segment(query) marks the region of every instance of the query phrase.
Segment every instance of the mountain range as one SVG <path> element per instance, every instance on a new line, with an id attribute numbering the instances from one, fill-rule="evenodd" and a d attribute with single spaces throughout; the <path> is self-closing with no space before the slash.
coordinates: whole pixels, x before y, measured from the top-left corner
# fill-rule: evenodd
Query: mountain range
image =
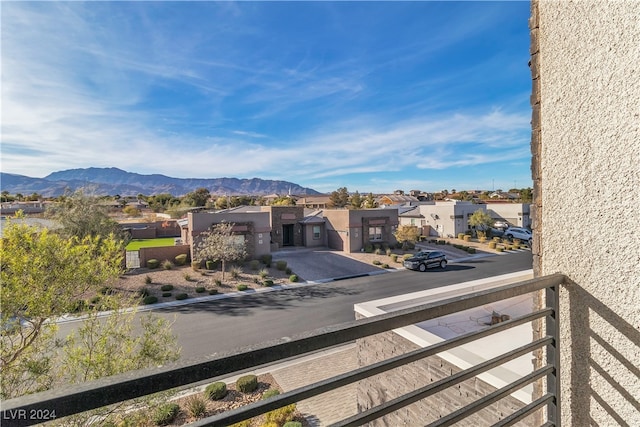
<path id="1" fill-rule="evenodd" d="M 205 188 L 215 195 L 261 195 L 276 194 L 317 195 L 321 193 L 291 182 L 276 180 L 225 178 L 199 179 L 193 178 L 174 178 L 159 174 L 145 175 L 129 172 L 116 168 L 95 168 L 91 167 L 54 172 L 43 178 L 33 178 L 25 176 L 0 172 L 0 186 L 2 190 L 14 194 L 20 193 L 26 195 L 37 193 L 45 197 L 55 197 L 63 194 L 67 189 L 74 190 L 81 188 L 90 188 L 95 195 L 108 195 L 135 196 L 139 194 L 150 195 L 168 193 L 178 197 L 200 188 Z"/>

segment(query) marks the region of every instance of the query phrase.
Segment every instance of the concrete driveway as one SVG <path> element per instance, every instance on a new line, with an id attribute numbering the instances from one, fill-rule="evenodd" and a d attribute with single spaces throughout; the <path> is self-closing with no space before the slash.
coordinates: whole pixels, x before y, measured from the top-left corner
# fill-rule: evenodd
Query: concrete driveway
<path id="1" fill-rule="evenodd" d="M 272 253 L 274 262 L 278 260 L 285 260 L 289 268 L 303 280 L 314 282 L 318 282 L 362 276 L 372 273 L 380 273 L 385 271 L 374 265 L 365 263 L 343 255 L 338 251 L 331 250 L 327 248 L 286 248 Z"/>

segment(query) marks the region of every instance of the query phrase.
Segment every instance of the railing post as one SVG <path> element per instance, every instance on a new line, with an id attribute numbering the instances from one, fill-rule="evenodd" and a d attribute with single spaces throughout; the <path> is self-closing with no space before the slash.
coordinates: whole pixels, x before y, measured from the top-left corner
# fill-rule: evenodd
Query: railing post
<path id="1" fill-rule="evenodd" d="M 546 334 L 553 337 L 553 343 L 547 346 L 547 364 L 555 367 L 547 377 L 547 393 L 552 393 L 554 397 L 547 406 L 547 413 L 548 421 L 552 423 L 556 426 L 560 426 L 561 422 L 560 413 L 560 337 L 560 326 L 559 297 L 560 285 L 554 285 L 546 288 L 546 306 L 553 308 L 553 313 L 546 317 Z"/>

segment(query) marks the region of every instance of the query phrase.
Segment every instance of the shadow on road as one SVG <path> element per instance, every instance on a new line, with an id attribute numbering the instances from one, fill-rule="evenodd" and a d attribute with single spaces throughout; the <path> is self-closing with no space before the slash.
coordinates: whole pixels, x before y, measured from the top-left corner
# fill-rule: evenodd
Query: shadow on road
<path id="1" fill-rule="evenodd" d="M 249 315 L 251 310 L 255 308 L 270 310 L 282 310 L 293 307 L 306 300 L 333 298 L 348 295 L 356 295 L 362 292 L 358 290 L 335 286 L 327 284 L 308 286 L 298 288 L 279 290 L 273 292 L 249 293 L 241 296 L 201 302 L 185 305 L 161 308 L 153 311 L 164 313 L 191 313 L 202 312 L 230 316 L 244 316 Z"/>

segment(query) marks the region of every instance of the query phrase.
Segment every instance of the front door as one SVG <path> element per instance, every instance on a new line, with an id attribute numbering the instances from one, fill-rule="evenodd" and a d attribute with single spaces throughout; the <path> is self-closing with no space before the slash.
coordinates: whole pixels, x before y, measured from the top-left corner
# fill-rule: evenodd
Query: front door
<path id="1" fill-rule="evenodd" d="M 283 246 L 290 246 L 294 245 L 294 224 L 283 224 Z"/>

